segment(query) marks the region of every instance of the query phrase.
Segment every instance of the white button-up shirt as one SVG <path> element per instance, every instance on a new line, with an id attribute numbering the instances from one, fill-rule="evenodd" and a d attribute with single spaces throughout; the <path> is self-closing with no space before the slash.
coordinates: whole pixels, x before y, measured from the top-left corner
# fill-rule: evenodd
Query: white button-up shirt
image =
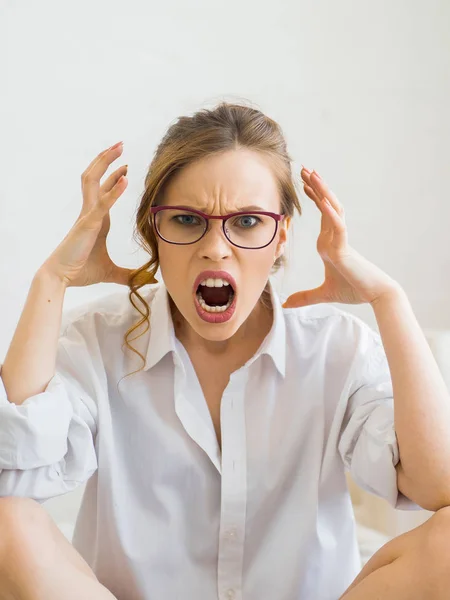
<path id="1" fill-rule="evenodd" d="M 44 392 L 29 398 L 19 406 L 8 402 L 4 386 L 0 384 L 0 496 L 28 496 L 39 502 L 68 492 L 87 480 L 72 542 L 105 586 L 120 600 L 337 600 L 361 569 L 355 531 L 355 522 L 345 476 L 346 468 L 359 485 L 399 508 L 418 508 L 398 491 L 395 466 L 399 459 L 394 424 L 392 381 L 380 336 L 357 317 L 328 303 L 284 310 L 281 299 L 270 281 L 274 317 L 273 326 L 255 355 L 231 376 L 221 401 L 222 450 L 220 450 L 209 410 L 187 351 L 174 334 L 166 287 L 161 282 L 140 290 L 151 307 L 150 329 L 130 343 L 148 359 L 144 371 L 122 378 L 142 365 L 142 360 L 123 345 L 124 332 L 140 317 L 130 303 L 126 289 L 64 312 L 59 341 L 56 372 Z M 132 337 L 146 330 L 144 324 Z"/>

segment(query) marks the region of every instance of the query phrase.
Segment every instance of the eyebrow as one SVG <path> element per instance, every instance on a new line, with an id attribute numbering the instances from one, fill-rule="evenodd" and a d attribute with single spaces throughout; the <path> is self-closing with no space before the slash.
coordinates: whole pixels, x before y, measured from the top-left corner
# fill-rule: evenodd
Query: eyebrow
<path id="1" fill-rule="evenodd" d="M 249 206 L 240 207 L 235 210 L 231 211 L 234 212 L 239 212 L 254 211 L 254 210 L 266 212 L 268 210 L 266 209 L 256 205 L 247 205 Z M 202 207 L 183 205 L 185 204 L 181 205 L 184 208 L 189 209 L 189 208 L 198 210 L 202 212 L 206 212 L 206 207 L 202 206 Z"/>

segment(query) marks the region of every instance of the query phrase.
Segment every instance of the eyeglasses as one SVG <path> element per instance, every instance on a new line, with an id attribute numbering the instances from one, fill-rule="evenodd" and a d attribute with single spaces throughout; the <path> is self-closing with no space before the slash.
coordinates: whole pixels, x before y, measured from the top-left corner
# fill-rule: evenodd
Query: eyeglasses
<path id="1" fill-rule="evenodd" d="M 182 206 L 154 206 L 149 209 L 153 215 L 154 227 L 159 237 L 165 241 L 173 244 L 184 245 L 196 243 L 207 233 L 210 219 L 221 219 L 224 233 L 227 239 L 235 246 L 247 249 L 258 249 L 268 246 L 273 240 L 276 234 L 279 222 L 283 220 L 285 215 L 265 211 L 237 212 L 222 216 L 212 216 L 194 209 L 187 209 Z"/>

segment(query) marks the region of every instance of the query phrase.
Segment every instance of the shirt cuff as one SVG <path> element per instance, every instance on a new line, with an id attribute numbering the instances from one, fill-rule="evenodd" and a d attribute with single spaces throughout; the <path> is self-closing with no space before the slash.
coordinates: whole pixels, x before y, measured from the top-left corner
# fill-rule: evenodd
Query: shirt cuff
<path id="1" fill-rule="evenodd" d="M 57 373 L 49 382 L 44 392 L 29 397 L 20 405 L 9 402 L 1 376 L 1 364 L 0 367 L 0 469 L 30 469 L 59 462 L 66 454 L 68 447 L 68 432 L 74 410 L 61 379 Z"/>
<path id="2" fill-rule="evenodd" d="M 382 405 L 377 407 L 365 424 L 360 434 L 351 459 L 350 471 L 353 478 L 359 485 L 371 493 L 384 498 L 394 508 L 404 510 L 423 510 L 421 507 L 401 493 L 398 488 L 396 466 L 399 462 L 399 448 L 392 416 L 392 407 Z"/>

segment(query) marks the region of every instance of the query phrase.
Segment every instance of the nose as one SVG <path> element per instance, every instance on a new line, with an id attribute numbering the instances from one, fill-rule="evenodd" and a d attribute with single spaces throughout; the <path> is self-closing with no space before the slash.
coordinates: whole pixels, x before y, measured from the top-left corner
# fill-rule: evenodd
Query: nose
<path id="1" fill-rule="evenodd" d="M 223 230 L 222 220 L 210 220 L 208 229 L 204 236 L 198 243 L 198 253 L 201 258 L 208 258 L 214 261 L 218 261 L 224 258 L 231 256 L 232 252 L 232 245 L 226 237 Z"/>

